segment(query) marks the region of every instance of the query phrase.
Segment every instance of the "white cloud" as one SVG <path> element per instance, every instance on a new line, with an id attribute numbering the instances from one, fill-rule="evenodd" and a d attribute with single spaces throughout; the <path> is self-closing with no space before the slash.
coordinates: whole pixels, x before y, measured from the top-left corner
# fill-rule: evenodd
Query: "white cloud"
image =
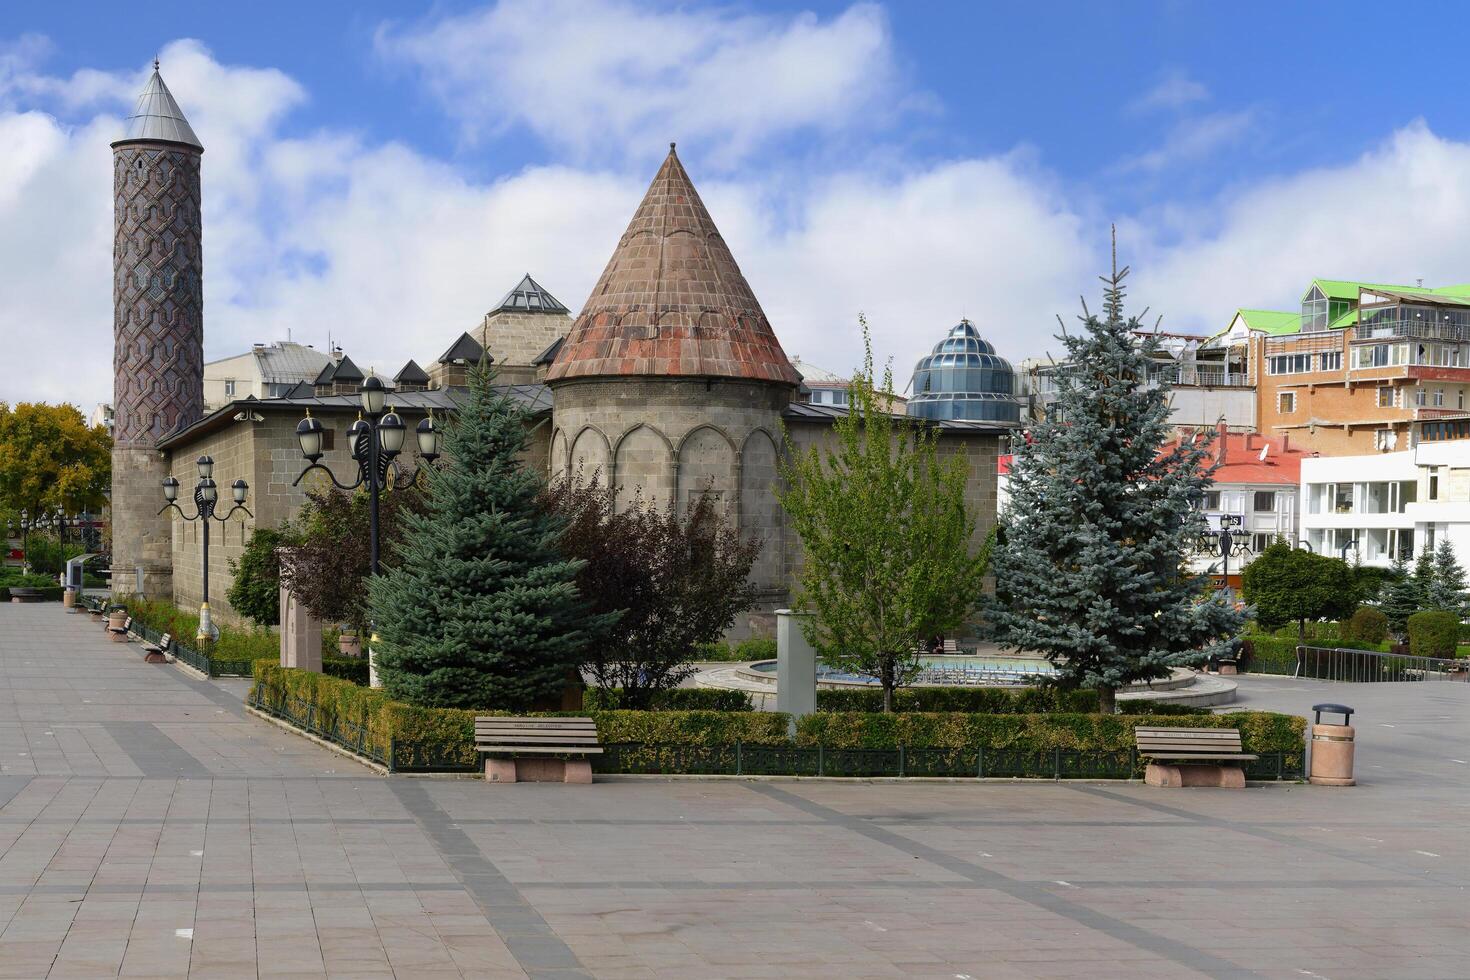
<path id="1" fill-rule="evenodd" d="M 1229 112 L 1207 113 L 1187 117 L 1176 123 L 1159 143 L 1152 149 L 1123 161 L 1118 168 L 1122 174 L 1135 171 L 1155 172 L 1208 157 L 1239 141 L 1249 133 L 1255 125 L 1256 113 L 1250 109 Z"/>
<path id="2" fill-rule="evenodd" d="M 446 109 L 472 137 L 518 125 L 584 161 L 594 156 L 645 160 L 671 139 L 701 144 L 715 158 L 728 163 L 743 158 L 772 138 L 803 130 L 829 131 L 864 123 L 882 113 L 895 81 L 892 40 L 883 11 L 863 2 L 826 21 L 809 12 L 783 18 L 735 14 L 726 9 L 656 9 L 620 0 L 501 0 L 478 11 L 380 29 L 376 44 L 385 58 L 414 66 Z"/>
<path id="3" fill-rule="evenodd" d="M 407 359 L 433 359 L 527 271 L 575 309 L 581 306 L 652 175 L 653 167 L 541 166 L 484 181 L 399 143 L 374 144 L 335 130 L 287 136 L 282 124 L 308 94 L 281 72 L 223 65 L 194 41 L 164 49 L 165 75 L 205 144 L 206 356 L 218 357 L 287 335 L 323 346 L 329 330 L 361 363 L 391 373 Z M 1053 181 L 1032 153 L 927 164 L 792 174 L 761 168 L 720 176 L 695 165 L 694 177 L 789 353 L 841 372 L 860 360 L 857 313 L 869 315 L 879 357 L 892 357 L 902 386 L 915 360 L 964 314 L 1013 362 L 1051 347 L 1055 313 L 1074 314 L 1078 292 L 1096 295 L 1107 227 Z M 1440 283 L 1470 280 L 1470 148 L 1416 123 L 1356 160 L 1241 188 L 1207 205 L 1158 207 L 1119 222 L 1124 259 L 1139 270 L 1131 295 L 1180 330 L 1219 329 L 1238 306 L 1290 307 L 1315 275 Z M 147 71 L 120 72 L 89 102 L 100 114 L 68 123 L 57 88 L 30 68 L 12 74 L 15 104 L 0 107 L 0 266 L 7 270 L 0 310 L 0 350 L 7 352 L 3 399 L 69 399 L 87 407 L 111 394 L 111 168 L 109 144 Z"/>
<path id="4" fill-rule="evenodd" d="M 1167 72 L 1155 86 L 1132 102 L 1128 107 L 1131 111 L 1138 112 L 1160 109 L 1178 109 L 1190 104 L 1208 99 L 1210 94 L 1208 88 L 1203 84 L 1191 78 L 1185 72 L 1175 69 Z"/>
<path id="5" fill-rule="evenodd" d="M 1470 144 L 1440 137 L 1421 122 L 1402 128 L 1373 150 L 1335 167 L 1316 169 L 1256 184 L 1197 209 L 1173 212 L 1167 219 L 1169 239 L 1160 240 L 1159 221 L 1150 216 L 1132 224 L 1126 237 L 1142 243 L 1134 263 L 1139 272 L 1134 294 L 1165 313 L 1175 328 L 1222 329 L 1236 307 L 1294 308 L 1309 279 L 1319 277 L 1410 283 L 1420 276 L 1430 285 L 1470 282 Z"/>

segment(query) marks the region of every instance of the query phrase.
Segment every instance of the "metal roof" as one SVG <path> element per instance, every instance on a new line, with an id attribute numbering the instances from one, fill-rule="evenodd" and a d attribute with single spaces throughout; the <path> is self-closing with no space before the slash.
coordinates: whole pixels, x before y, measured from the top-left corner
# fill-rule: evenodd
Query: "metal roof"
<path id="1" fill-rule="evenodd" d="M 347 383 L 364 381 L 366 377 L 363 373 L 348 356 L 344 355 L 342 359 L 335 365 L 335 369 L 330 380 L 334 383 Z"/>
<path id="2" fill-rule="evenodd" d="M 1019 425 L 990 420 L 941 419 L 926 419 L 910 416 L 903 412 L 893 412 L 894 417 L 935 426 L 944 432 L 990 434 L 1002 434 L 1014 431 Z M 831 423 L 849 414 L 848 406 L 836 406 L 797 402 L 792 402 L 783 412 L 783 418 L 795 421 Z"/>
<path id="3" fill-rule="evenodd" d="M 490 360 L 483 347 L 472 337 L 467 333 L 463 333 L 437 361 L 441 364 L 449 364 L 458 361 L 462 361 L 472 364 L 476 364 L 483 358 Z"/>
<path id="4" fill-rule="evenodd" d="M 533 360 L 533 365 L 537 366 L 552 363 L 555 359 L 561 348 L 565 339 L 564 337 L 559 337 Z"/>
<path id="5" fill-rule="evenodd" d="M 327 355 L 308 346 L 287 342 L 252 348 L 262 379 L 268 383 L 280 383 L 314 378 L 322 367 L 332 361 Z"/>
<path id="6" fill-rule="evenodd" d="M 830 371 L 805 362 L 799 358 L 791 358 L 791 364 L 808 386 L 829 387 L 847 387 L 852 379 L 842 377 Z"/>
<path id="7" fill-rule="evenodd" d="M 520 282 L 512 290 L 508 292 L 491 314 L 502 312 L 537 312 L 569 314 L 569 310 L 527 273 Z"/>
<path id="8" fill-rule="evenodd" d="M 125 137 L 117 142 L 144 141 L 163 141 L 188 145 L 203 151 L 202 145 L 162 79 L 156 61 L 154 71 L 140 97 L 133 112 L 127 119 Z"/>
<path id="9" fill-rule="evenodd" d="M 429 376 L 412 358 L 393 378 L 395 384 L 427 384 L 430 380 Z"/>
<path id="10" fill-rule="evenodd" d="M 361 410 L 360 395 L 354 394 L 297 397 L 293 395 L 275 398 L 249 400 L 249 407 L 256 411 L 280 411 L 303 414 L 309 408 L 315 415 L 354 414 Z M 389 392 L 386 404 L 401 411 L 422 412 L 430 409 L 448 412 L 457 410 L 459 401 L 467 395 L 468 389 L 463 386 L 410 392 Z M 166 437 L 157 444 L 159 450 L 171 450 L 185 445 L 202 436 L 232 424 L 240 406 L 246 404 L 247 399 L 236 399 L 189 426 Z M 551 411 L 553 398 L 548 387 L 540 384 L 494 386 L 495 390 L 503 392 L 516 401 L 532 414 Z"/>

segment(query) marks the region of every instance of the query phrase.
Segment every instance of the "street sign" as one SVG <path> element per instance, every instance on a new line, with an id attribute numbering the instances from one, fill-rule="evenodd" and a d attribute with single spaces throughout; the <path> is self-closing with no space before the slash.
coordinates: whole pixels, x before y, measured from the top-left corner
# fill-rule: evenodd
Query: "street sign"
<path id="1" fill-rule="evenodd" d="M 1221 527 L 1240 527 L 1243 523 L 1242 515 L 1234 514 L 1220 514 L 1219 521 Z"/>

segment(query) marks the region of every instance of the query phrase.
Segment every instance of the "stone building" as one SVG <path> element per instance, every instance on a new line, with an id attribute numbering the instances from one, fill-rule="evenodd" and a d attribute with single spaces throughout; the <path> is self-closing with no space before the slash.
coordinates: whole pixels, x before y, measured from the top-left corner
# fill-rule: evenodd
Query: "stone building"
<path id="1" fill-rule="evenodd" d="M 460 335 L 426 371 L 411 361 L 399 372 L 389 401 L 411 430 L 425 414 L 454 412 L 469 364 L 488 354 L 506 391 L 527 408 L 532 428 L 525 464 L 552 478 L 578 472 L 615 486 L 620 504 L 687 505 L 697 494 L 710 493 L 742 531 L 763 541 L 754 571 L 760 603 L 731 633 L 770 632 L 773 610 L 787 603 L 802 560 L 800 543 L 787 527 L 777 499 L 780 456 L 788 441 L 798 449 L 825 444 L 846 407 L 801 401 L 800 378 L 672 147 L 576 321 L 562 304 L 528 275 L 471 331 Z M 222 487 L 241 477 L 250 484 L 253 519 L 238 515 L 211 546 L 211 591 L 216 619 L 234 618 L 223 597 L 230 583 L 229 560 L 239 557 L 254 526 L 276 526 L 296 513 L 318 473 L 294 486 L 304 464 L 293 430 L 307 410 L 324 425 L 324 462 L 344 484 L 357 479 L 345 432 L 358 413 L 355 391 L 363 376 L 347 357 L 278 398 L 235 400 L 202 418 L 195 402 L 177 406 L 176 425 L 156 431 L 147 443 L 152 469 L 118 472 L 135 481 L 151 515 L 161 505 L 160 480 L 172 473 L 186 489 L 195 484 L 194 459 L 205 452 L 215 459 L 215 479 Z M 965 456 L 969 474 L 967 495 L 983 536 L 995 522 L 996 459 L 1009 426 L 1003 422 L 943 419 L 930 422 L 941 430 L 941 452 Z M 196 525 L 160 517 L 172 597 L 183 606 L 200 599 L 200 550 Z M 130 541 L 119 552 L 135 556 L 140 548 Z M 399 460 L 412 468 L 411 450 Z"/>

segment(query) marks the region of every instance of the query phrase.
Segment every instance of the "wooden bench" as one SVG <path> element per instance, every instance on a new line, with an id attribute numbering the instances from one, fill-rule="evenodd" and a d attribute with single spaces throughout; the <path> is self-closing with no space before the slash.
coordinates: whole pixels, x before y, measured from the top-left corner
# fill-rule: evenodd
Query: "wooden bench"
<path id="1" fill-rule="evenodd" d="M 487 781 L 494 782 L 540 781 L 574 783 L 592 783 L 589 755 L 602 753 L 595 722 L 587 717 L 544 718 L 477 716 L 475 722 L 476 749 L 486 755 L 485 771 Z"/>
<path id="2" fill-rule="evenodd" d="M 1137 727 L 1135 731 L 1138 754 L 1148 760 L 1145 776 L 1146 785 L 1167 787 L 1198 786 L 1243 788 L 1245 784 L 1242 762 L 1255 760 L 1258 756 L 1243 752 L 1239 729 L 1226 728 Z"/>
<path id="3" fill-rule="evenodd" d="M 172 641 L 171 634 L 163 634 L 157 644 L 145 643 L 143 649 L 146 662 L 151 663 L 166 663 L 171 649 Z"/>

